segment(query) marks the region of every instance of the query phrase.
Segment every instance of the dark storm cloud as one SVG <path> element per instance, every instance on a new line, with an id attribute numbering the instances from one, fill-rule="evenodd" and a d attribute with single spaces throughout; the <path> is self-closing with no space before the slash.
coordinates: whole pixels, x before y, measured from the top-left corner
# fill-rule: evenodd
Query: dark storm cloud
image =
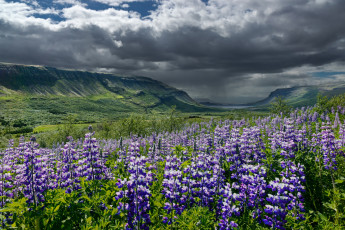
<path id="1" fill-rule="evenodd" d="M 168 61 L 177 69 L 222 69 L 237 73 L 278 73 L 288 68 L 306 65 L 318 66 L 334 62 L 343 62 L 345 58 L 344 46 L 345 30 L 345 24 L 340 22 L 345 21 L 345 4 L 340 1 L 333 1 L 333 3 L 310 8 L 299 9 L 298 7 L 288 6 L 272 14 L 264 24 L 254 22 L 246 26 L 243 30 L 228 37 L 223 37 L 210 29 L 204 29 L 188 26 L 182 27 L 177 31 L 164 31 L 158 39 L 153 38 L 150 31 L 144 30 L 135 33 L 133 32 L 121 37 L 124 45 L 117 53 L 121 58 L 136 58 L 148 61 Z"/>
<path id="2" fill-rule="evenodd" d="M 29 64 L 37 64 L 51 66 L 71 68 L 92 69 L 96 67 L 101 68 L 113 68 L 121 70 L 129 70 L 134 71 L 141 68 L 135 60 L 122 61 L 117 56 L 101 52 L 101 50 L 107 51 L 117 49 L 108 32 L 95 25 L 91 25 L 82 29 L 67 27 L 57 31 L 53 31 L 37 26 L 19 27 L 10 25 L 0 20 L 0 31 L 4 31 L 0 36 L 0 50 L 2 61 Z"/>
<path id="3" fill-rule="evenodd" d="M 213 0 L 206 5 L 200 1 L 193 0 L 183 4 L 180 0 L 163 1 L 155 13 L 152 13 L 149 19 L 142 19 L 133 14 L 112 10 L 100 12 L 86 9 L 81 6 L 68 8 L 59 14 L 66 18 L 66 22 L 54 23 L 48 20 L 34 21 L 28 17 L 28 13 L 24 14 L 23 21 L 19 22 L 11 19 L 11 15 L 1 10 L 1 5 L 7 3 L 0 0 L 0 57 L 0 61 L 30 64 L 39 64 L 60 67 L 87 69 L 85 70 L 102 69 L 123 74 L 140 74 L 155 78 L 186 90 L 194 96 L 214 97 L 224 102 L 237 95 L 237 89 L 242 86 L 249 90 L 243 98 L 249 98 L 257 92 L 263 96 L 273 88 L 304 84 L 314 80 L 311 76 L 302 72 L 305 66 L 318 68 L 329 65 L 343 66 L 345 59 L 345 5 L 343 0 L 288 1 L 260 1 L 244 0 L 240 2 L 234 1 L 233 5 L 240 8 L 231 12 L 221 12 L 226 8 L 216 7 L 221 3 L 230 5 L 229 1 Z M 288 70 L 302 68 L 298 74 L 284 73 Z M 175 6 L 173 13 L 164 10 Z M 177 1 L 181 6 L 167 5 Z M 201 10 L 187 10 L 194 7 Z M 114 23 L 108 23 L 108 18 Z"/>

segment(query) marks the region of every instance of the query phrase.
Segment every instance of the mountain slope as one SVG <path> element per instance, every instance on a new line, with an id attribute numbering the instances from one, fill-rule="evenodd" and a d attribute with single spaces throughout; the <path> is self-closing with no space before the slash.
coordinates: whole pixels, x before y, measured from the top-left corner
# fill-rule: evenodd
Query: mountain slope
<path id="1" fill-rule="evenodd" d="M 317 101 L 317 95 L 319 94 L 330 97 L 341 94 L 345 93 L 345 82 L 341 82 L 339 83 L 329 84 L 313 86 L 299 86 L 290 88 L 278 89 L 270 93 L 268 97 L 263 100 L 253 103 L 247 105 L 254 106 L 267 106 L 276 99 L 275 98 L 280 96 L 290 105 L 295 107 L 302 106 L 310 106 L 314 105 Z"/>
<path id="2" fill-rule="evenodd" d="M 288 88 L 278 89 L 270 93 L 268 97 L 262 100 L 253 103 L 243 104 L 223 104 L 206 101 L 205 98 L 203 101 L 199 101 L 200 104 L 210 107 L 217 108 L 240 109 L 244 109 L 248 108 L 253 109 L 266 109 L 277 97 L 281 97 L 290 105 L 294 107 L 311 106 L 315 105 L 317 101 L 317 95 L 319 94 L 330 97 L 345 93 L 345 82 L 338 82 L 338 83 L 310 86 L 300 86 Z"/>
<path id="3" fill-rule="evenodd" d="M 8 117 L 19 117 L 22 119 L 32 119 L 36 122 L 43 120 L 53 123 L 62 119 L 69 114 L 75 114 L 79 120 L 88 122 L 98 120 L 104 118 L 115 119 L 119 117 L 132 112 L 139 113 L 159 113 L 168 110 L 172 105 L 176 105 L 176 110 L 187 112 L 209 110 L 196 102 L 183 91 L 178 90 L 163 83 L 146 77 L 121 77 L 110 74 L 85 72 L 81 71 L 67 70 L 63 70 L 49 67 L 35 66 L 30 66 L 0 63 L 0 115 L 4 115 Z"/>

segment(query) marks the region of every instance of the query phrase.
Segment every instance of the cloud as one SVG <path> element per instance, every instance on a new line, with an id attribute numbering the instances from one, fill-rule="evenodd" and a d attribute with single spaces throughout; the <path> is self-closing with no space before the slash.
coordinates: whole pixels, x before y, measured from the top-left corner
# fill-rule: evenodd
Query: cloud
<path id="1" fill-rule="evenodd" d="M 85 3 L 83 3 L 77 0 L 53 0 L 53 3 L 57 4 L 66 5 L 76 5 L 87 6 L 87 4 Z"/>
<path id="2" fill-rule="evenodd" d="M 152 2 L 152 0 L 91 0 L 93 1 L 108 5 L 113 6 L 119 6 L 125 3 L 136 2 Z"/>
<path id="3" fill-rule="evenodd" d="M 277 88 L 305 84 L 312 84 L 321 82 L 312 76 L 313 71 L 344 72 L 345 52 L 345 25 L 340 21 L 345 21 L 345 5 L 342 0 L 327 1 L 323 0 L 264 0 L 260 1 L 248 0 L 210 0 L 206 3 L 199 0 L 160 0 L 156 9 L 143 19 L 138 13 L 125 8 L 117 8 L 93 9 L 74 0 L 54 0 L 64 5 L 62 9 L 36 7 L 26 3 L 17 3 L 0 0 L 0 61 L 15 62 L 92 70 L 100 69 L 127 75 L 145 75 L 162 81 L 185 90 L 195 97 L 208 97 L 221 102 L 245 102 L 261 99 Z M 36 14 L 57 14 L 63 19 L 57 22 L 48 18 L 38 18 Z M 116 1 L 98 0 L 96 1 L 119 6 L 133 1 Z M 343 74 L 336 79 L 342 79 Z"/>
<path id="4" fill-rule="evenodd" d="M 124 8 L 128 8 L 131 7 L 127 4 L 121 4 L 121 7 Z"/>
<path id="5" fill-rule="evenodd" d="M 40 7 L 39 3 L 35 0 L 21 0 L 21 2 L 27 3 L 37 7 Z"/>

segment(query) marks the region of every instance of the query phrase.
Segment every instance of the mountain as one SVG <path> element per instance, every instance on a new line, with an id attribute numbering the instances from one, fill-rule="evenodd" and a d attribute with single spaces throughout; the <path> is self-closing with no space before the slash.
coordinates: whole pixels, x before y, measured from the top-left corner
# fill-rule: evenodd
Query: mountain
<path id="1" fill-rule="evenodd" d="M 185 92 L 169 86 L 161 82 L 145 77 L 126 77 L 116 76 L 112 74 L 85 72 L 86 71 L 66 70 L 48 67 L 0 63 L 0 116 L 10 117 L 31 120 L 33 123 L 43 121 L 53 123 L 62 119 L 70 114 L 75 114 L 79 121 L 90 122 L 105 118 L 110 119 L 115 119 L 122 116 L 126 116 L 130 113 L 163 113 L 175 105 L 178 111 L 191 112 L 209 110 L 209 109 L 197 103 Z"/>
<path id="2" fill-rule="evenodd" d="M 317 101 L 317 95 L 319 94 L 330 97 L 345 93 L 345 82 L 337 82 L 339 83 L 326 84 L 322 85 L 306 86 L 299 86 L 288 88 L 278 89 L 270 93 L 268 97 L 260 101 L 254 103 L 246 104 L 249 106 L 260 107 L 264 107 L 270 105 L 270 103 L 274 101 L 276 97 L 282 97 L 290 105 L 294 107 L 309 106 L 314 105 Z"/>
<path id="3" fill-rule="evenodd" d="M 271 93 L 268 97 L 262 100 L 253 103 L 243 104 L 222 104 L 205 101 L 199 101 L 199 103 L 209 107 L 224 108 L 234 108 L 236 109 L 241 108 L 245 109 L 248 108 L 255 109 L 259 108 L 260 109 L 268 107 L 278 96 L 282 97 L 290 105 L 294 107 L 311 106 L 316 104 L 317 100 L 317 95 L 319 94 L 330 97 L 341 94 L 345 93 L 345 82 L 339 82 L 337 83 L 320 85 L 308 86 L 298 86 L 289 88 L 285 88 L 277 89 Z"/>

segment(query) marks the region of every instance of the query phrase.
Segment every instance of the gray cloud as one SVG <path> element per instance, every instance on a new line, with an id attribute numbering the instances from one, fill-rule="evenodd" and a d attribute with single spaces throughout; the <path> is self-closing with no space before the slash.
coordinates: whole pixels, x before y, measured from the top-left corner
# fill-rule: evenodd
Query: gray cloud
<path id="1" fill-rule="evenodd" d="M 179 0 L 161 1 L 158 9 L 147 18 L 143 19 L 136 13 L 111 8 L 103 11 L 88 9 L 78 4 L 60 11 L 65 20 L 59 23 L 46 19 L 32 17 L 36 13 L 45 9 L 29 7 L 23 3 L 17 4 L 0 0 L 0 61 L 91 70 L 104 70 L 120 74 L 135 75 L 145 75 L 162 81 L 185 90 L 195 97 L 207 97 L 221 102 L 238 103 L 261 99 L 277 88 L 298 85 L 320 83 L 309 73 L 323 70 L 334 71 L 330 67 L 342 70 L 345 60 L 345 16 L 345 5 L 342 0 L 324 0 L 264 1 L 244 0 L 240 1 L 212 0 L 205 4 L 198 0 L 185 1 Z"/>

